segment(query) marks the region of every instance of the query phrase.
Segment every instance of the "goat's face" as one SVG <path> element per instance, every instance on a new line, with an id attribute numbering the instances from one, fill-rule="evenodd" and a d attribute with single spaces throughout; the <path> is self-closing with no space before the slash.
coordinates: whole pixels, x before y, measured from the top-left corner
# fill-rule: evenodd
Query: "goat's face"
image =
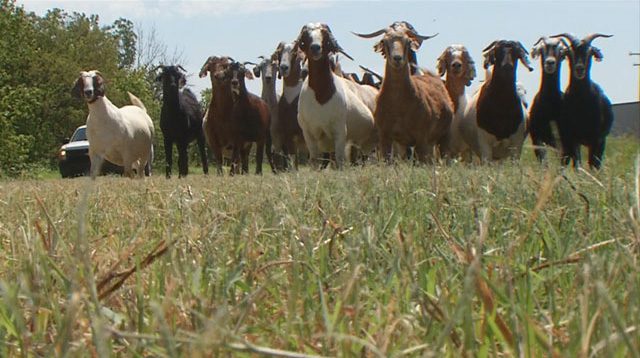
<path id="1" fill-rule="evenodd" d="M 598 37 L 603 37 L 608 38 L 614 36 L 597 33 L 593 33 L 586 36 L 582 39 L 580 39 L 568 33 L 561 34 L 552 36 L 552 38 L 560 38 L 563 43 L 568 49 L 568 56 L 573 78 L 574 77 L 579 80 L 581 80 L 588 76 L 593 58 L 598 62 L 602 60 L 603 58 L 602 52 L 597 48 L 591 45 L 591 42 Z M 565 42 L 569 39 L 569 43 Z"/>
<path id="2" fill-rule="evenodd" d="M 226 72 L 228 78 L 230 82 L 232 94 L 236 97 L 240 95 L 242 91 L 246 91 L 245 78 L 252 79 L 254 78 L 251 72 L 242 64 L 238 62 L 231 63 Z"/>
<path id="3" fill-rule="evenodd" d="M 331 53 L 343 52 L 342 48 L 339 46 L 328 25 L 320 23 L 309 23 L 303 27 L 296 41 L 296 48 L 300 48 L 305 54 L 308 59 L 312 61 L 317 61 Z"/>
<path id="4" fill-rule="evenodd" d="M 511 71 L 515 72 L 518 60 L 527 68 L 531 71 L 533 71 L 527 55 L 528 53 L 524 47 L 520 42 L 516 41 L 501 40 L 499 41 L 494 41 L 493 43 L 483 50 L 484 58 L 484 67 L 486 70 L 489 66 L 494 65 L 495 70 L 500 69 L 507 71 Z"/>
<path id="5" fill-rule="evenodd" d="M 80 76 L 77 80 L 72 90 L 72 95 L 78 98 L 84 98 L 89 103 L 95 102 L 99 97 L 103 97 L 105 94 L 104 79 L 100 72 L 95 70 L 90 71 L 81 71 Z"/>
<path id="6" fill-rule="evenodd" d="M 222 83 L 226 78 L 226 72 L 229 67 L 232 60 L 231 58 L 225 56 L 221 57 L 214 56 L 210 56 L 203 65 L 199 74 L 199 77 L 202 78 L 210 74 L 212 80 L 218 83 Z"/>
<path id="7" fill-rule="evenodd" d="M 296 48 L 295 43 L 281 43 L 276 51 L 277 62 L 279 63 L 279 72 L 282 77 L 288 78 L 294 68 L 299 68 L 304 57 L 304 55 L 301 49 Z"/>
<path id="8" fill-rule="evenodd" d="M 465 85 L 470 86 L 471 82 L 476 76 L 475 64 L 466 48 L 462 45 L 451 45 L 441 54 L 437 61 L 437 69 L 440 76 L 444 76 L 447 72 L 451 76 L 465 80 Z"/>
<path id="9" fill-rule="evenodd" d="M 272 83 L 277 72 L 278 67 L 277 62 L 274 58 L 264 58 L 257 66 L 253 68 L 253 74 L 257 77 L 262 77 L 263 82 L 268 85 Z"/>
<path id="10" fill-rule="evenodd" d="M 162 66 L 162 72 L 156 77 L 156 81 L 162 82 L 163 86 L 163 89 L 170 90 L 177 90 L 182 87 L 186 86 L 186 78 L 184 74 L 181 70 L 181 66 Z"/>
<path id="11" fill-rule="evenodd" d="M 389 28 L 381 41 L 374 46 L 375 51 L 383 54 L 386 59 L 388 64 L 397 69 L 405 67 L 409 60 L 409 52 L 417 50 L 420 45 L 417 41 L 406 34 L 406 32 L 397 30 L 393 28 Z"/>
<path id="12" fill-rule="evenodd" d="M 532 48 L 531 55 L 534 59 L 540 56 L 544 72 L 550 75 L 556 73 L 562 60 L 567 56 L 567 49 L 560 40 L 553 38 L 541 37 Z"/>

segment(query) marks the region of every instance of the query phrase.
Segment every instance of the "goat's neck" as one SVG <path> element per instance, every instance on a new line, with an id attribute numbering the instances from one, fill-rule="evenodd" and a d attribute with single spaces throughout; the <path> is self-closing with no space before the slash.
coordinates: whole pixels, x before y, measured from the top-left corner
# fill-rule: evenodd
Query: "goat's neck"
<path id="1" fill-rule="evenodd" d="M 568 88 L 576 90 L 587 90 L 591 88 L 591 84 L 590 71 L 588 71 L 583 79 L 577 79 L 574 75 L 572 70 L 570 76 Z"/>
<path id="2" fill-rule="evenodd" d="M 101 117 L 104 115 L 108 116 L 109 118 L 113 118 L 115 113 L 118 109 L 106 96 L 102 96 L 97 98 L 94 102 L 88 104 L 89 109 L 91 114 Z"/>
<path id="3" fill-rule="evenodd" d="M 276 83 L 275 78 L 272 78 L 271 82 L 267 83 L 265 79 L 263 77 L 262 83 L 262 87 L 261 98 L 266 102 L 270 104 L 277 103 L 276 87 Z"/>
<path id="4" fill-rule="evenodd" d="M 559 64 L 555 72 L 551 74 L 549 74 L 543 71 L 542 76 L 539 92 L 552 95 L 561 95 L 560 84 L 560 67 Z"/>
<path id="5" fill-rule="evenodd" d="M 293 61 L 293 64 L 288 76 L 283 78 L 283 87 L 297 87 L 302 80 L 301 75 L 301 69 L 300 60 L 295 60 L 297 61 Z"/>
<path id="6" fill-rule="evenodd" d="M 172 107 L 177 108 L 177 107 L 179 103 L 179 91 L 177 87 L 171 87 L 173 88 L 163 89 L 163 104 L 171 105 Z"/>
<path id="7" fill-rule="evenodd" d="M 507 90 L 506 93 L 511 93 L 516 94 L 516 86 L 515 67 L 512 71 L 494 70 L 488 84 L 489 88 L 500 91 Z"/>
<path id="8" fill-rule="evenodd" d="M 221 109 L 224 103 L 230 103 L 233 99 L 230 84 L 221 84 L 213 82 L 211 103 L 214 109 Z"/>
<path id="9" fill-rule="evenodd" d="M 398 95 L 403 95 L 407 91 L 411 91 L 414 89 L 413 84 L 411 80 L 410 68 L 408 64 L 401 68 L 395 68 L 390 65 L 387 60 L 385 68 L 385 76 L 384 76 L 381 90 L 385 90 L 385 89 L 394 91 Z"/>
<path id="10" fill-rule="evenodd" d="M 331 69 L 330 59 L 325 55 L 316 61 L 310 60 L 308 65 L 309 69 L 308 82 L 310 87 L 315 93 L 316 100 L 322 105 L 332 98 L 335 91 L 335 85 L 333 77 L 334 75 Z"/>
<path id="11" fill-rule="evenodd" d="M 454 105 L 454 112 L 457 112 L 459 105 L 461 95 L 462 96 L 465 94 L 466 80 L 455 76 L 448 73 L 445 82 L 445 86 Z"/>

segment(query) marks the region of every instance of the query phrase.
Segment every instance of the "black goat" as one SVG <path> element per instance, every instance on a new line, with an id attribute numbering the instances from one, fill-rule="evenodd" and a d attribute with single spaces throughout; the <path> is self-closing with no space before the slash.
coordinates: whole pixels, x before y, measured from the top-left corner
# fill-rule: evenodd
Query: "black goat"
<path id="1" fill-rule="evenodd" d="M 163 92 L 163 102 L 161 112 L 160 126 L 163 134 L 166 158 L 166 177 L 170 178 L 173 161 L 172 152 L 174 142 L 178 150 L 178 159 L 179 177 L 185 177 L 188 173 L 188 163 L 187 146 L 192 141 L 196 139 L 202 161 L 203 173 L 208 174 L 208 167 L 202 123 L 203 115 L 197 99 L 193 93 L 186 86 L 186 78 L 181 71 L 185 71 L 180 65 L 174 66 L 161 66 L 157 67 L 163 71 L 158 75 L 156 80 L 162 82 Z"/>
<path id="2" fill-rule="evenodd" d="M 588 149 L 590 167 L 599 169 L 602 163 L 606 142 L 606 138 L 610 131 L 614 118 L 610 101 L 599 86 L 590 79 L 590 71 L 593 57 L 597 61 L 602 61 L 603 55 L 599 49 L 591 45 L 592 41 L 599 37 L 609 37 L 613 36 L 596 33 L 588 35 L 581 40 L 570 34 L 564 33 L 551 37 L 559 37 L 569 49 L 570 80 L 563 97 L 563 117 L 559 124 L 559 129 L 563 150 L 563 164 L 567 166 L 571 160 L 574 166 L 580 166 L 580 145 L 585 145 Z"/>
<path id="3" fill-rule="evenodd" d="M 534 99 L 530 110 L 529 125 L 529 130 L 532 141 L 535 147 L 534 151 L 536 156 L 539 161 L 544 161 L 546 154 L 546 150 L 541 146 L 546 145 L 557 149 L 556 136 L 552 128 L 552 124 L 558 125 L 562 111 L 562 98 L 563 94 L 560 88 L 561 61 L 566 57 L 567 49 L 560 40 L 546 37 L 542 37 L 535 43 L 531 53 L 532 58 L 540 57 L 542 69 L 541 82 L 539 90 Z"/>

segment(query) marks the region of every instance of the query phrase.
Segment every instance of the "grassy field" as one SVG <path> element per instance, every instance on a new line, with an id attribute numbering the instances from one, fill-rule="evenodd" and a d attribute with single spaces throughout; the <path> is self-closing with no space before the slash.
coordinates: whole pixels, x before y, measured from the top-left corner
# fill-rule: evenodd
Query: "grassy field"
<path id="1" fill-rule="evenodd" d="M 485 166 L 458 164 L 425 167 L 372 165 L 340 171 L 302 171 L 283 175 L 228 177 L 193 175 L 181 180 L 158 176 L 141 181 L 105 176 L 92 183 L 89 179 L 0 181 L 0 356 L 288 356 L 394 357 L 407 356 L 488 356 L 637 357 L 640 353 L 640 207 L 637 169 L 638 141 L 610 140 L 604 169 L 599 172 L 564 170 L 554 164 L 544 167 L 535 163 L 528 147 L 522 162 Z"/>

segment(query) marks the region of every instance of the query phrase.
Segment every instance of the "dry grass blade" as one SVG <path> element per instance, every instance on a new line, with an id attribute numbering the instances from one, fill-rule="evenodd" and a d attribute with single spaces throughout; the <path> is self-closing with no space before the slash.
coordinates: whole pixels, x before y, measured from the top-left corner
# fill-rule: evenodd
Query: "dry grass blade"
<path id="1" fill-rule="evenodd" d="M 104 278 L 100 280 L 97 286 L 104 289 L 99 289 L 99 294 L 98 298 L 102 300 L 121 287 L 128 278 L 139 269 L 142 270 L 147 267 L 158 258 L 167 252 L 169 246 L 164 239 L 159 241 L 155 248 L 141 261 L 139 265 L 135 265 L 124 271 L 117 273 L 110 273 Z M 114 278 L 118 280 L 111 282 Z"/>
<path id="2" fill-rule="evenodd" d="M 495 312 L 495 316 L 494 320 L 504 338 L 509 345 L 513 348 L 515 343 L 513 335 L 511 331 L 502 317 L 497 311 L 495 307 L 495 301 L 492 293 L 490 289 L 485 281 L 482 276 L 478 273 L 476 277 L 476 286 L 479 295 L 482 301 L 486 308 L 486 312 L 493 313 Z"/>
<path id="3" fill-rule="evenodd" d="M 605 339 L 600 341 L 594 345 L 591 352 L 590 357 L 596 357 L 600 351 L 609 345 L 609 344 L 618 342 L 624 339 L 624 336 L 638 331 L 638 328 L 636 326 L 632 326 L 625 329 L 624 333 L 614 333 Z"/>

